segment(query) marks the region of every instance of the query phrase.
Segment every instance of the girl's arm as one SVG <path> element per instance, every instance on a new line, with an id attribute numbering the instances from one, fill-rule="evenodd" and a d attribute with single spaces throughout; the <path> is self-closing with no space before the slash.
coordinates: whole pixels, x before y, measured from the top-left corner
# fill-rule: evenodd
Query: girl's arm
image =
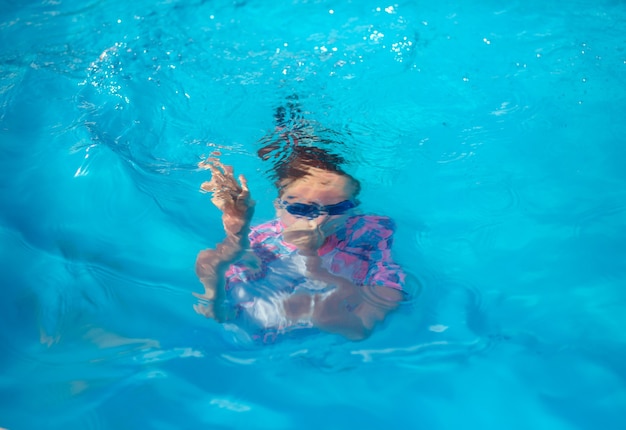
<path id="1" fill-rule="evenodd" d="M 219 322 L 225 321 L 233 316 L 234 309 L 226 305 L 226 280 L 225 275 L 230 265 L 239 260 L 249 247 L 248 235 L 250 230 L 250 223 L 254 210 L 254 201 L 250 198 L 250 194 L 245 177 L 240 174 L 238 183 L 234 176 L 233 167 L 224 165 L 215 158 L 210 158 L 199 166 L 211 170 L 212 176 L 211 181 L 204 182 L 201 187 L 203 191 L 212 192 L 211 202 L 222 211 L 222 220 L 226 236 L 224 240 L 216 245 L 215 249 L 207 249 L 200 252 L 197 257 L 196 264 L 196 273 L 203 285 L 205 290 L 203 294 L 193 294 L 197 297 L 206 301 L 193 307 L 196 311 Z"/>
<path id="2" fill-rule="evenodd" d="M 387 314 L 396 309 L 403 298 L 402 292 L 396 289 L 388 287 L 379 287 L 359 286 L 347 279 L 333 274 L 323 268 L 321 259 L 317 254 L 306 256 L 307 271 L 310 278 L 324 282 L 335 287 L 334 291 L 329 295 L 323 298 L 320 294 L 310 295 L 295 295 L 286 300 L 284 304 L 285 310 L 292 317 L 296 317 L 300 314 L 305 313 L 309 315 L 315 327 L 325 331 L 342 335 L 351 340 L 362 340 L 370 335 L 375 325 L 384 320 Z"/>

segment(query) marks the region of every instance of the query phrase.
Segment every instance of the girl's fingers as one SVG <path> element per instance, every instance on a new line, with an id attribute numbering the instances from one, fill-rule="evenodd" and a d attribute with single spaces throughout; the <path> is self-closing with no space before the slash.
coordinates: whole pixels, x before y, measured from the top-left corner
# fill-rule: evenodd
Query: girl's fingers
<path id="1" fill-rule="evenodd" d="M 243 175 L 239 175 L 239 181 L 241 185 L 240 191 L 237 196 L 236 201 L 237 207 L 242 211 L 247 211 L 249 208 L 254 207 L 255 203 L 250 197 L 250 192 L 248 186 L 247 180 Z"/>
<path id="2" fill-rule="evenodd" d="M 208 168 L 211 172 L 216 181 L 221 184 L 227 184 L 230 186 L 234 185 L 237 189 L 238 186 L 234 177 L 234 171 L 233 166 L 225 165 L 216 159 L 208 159 L 207 162 Z"/>
<path id="3" fill-rule="evenodd" d="M 201 186 L 202 189 L 209 192 L 214 191 L 219 188 L 223 180 L 223 174 L 216 167 L 211 159 L 207 159 L 206 161 L 202 163 L 202 168 L 210 170 L 211 174 L 211 181 L 205 181 Z"/>
<path id="4" fill-rule="evenodd" d="M 222 211 L 226 210 L 229 205 L 234 204 L 238 206 L 247 204 L 249 193 L 247 181 L 243 175 L 239 175 L 239 184 L 235 178 L 233 167 L 222 163 L 217 158 L 209 157 L 198 165 L 205 169 L 210 170 L 212 176 L 210 181 L 206 181 L 201 184 L 202 191 L 213 193 L 212 202 Z"/>
<path id="5" fill-rule="evenodd" d="M 198 166 L 206 170 L 210 170 L 212 177 L 212 181 L 214 180 L 217 182 L 223 182 L 225 177 L 227 177 L 229 173 L 227 167 L 229 166 L 224 166 L 218 159 L 213 157 L 209 157 L 206 160 L 199 163 Z M 232 176 L 232 173 L 229 174 Z"/>
<path id="6" fill-rule="evenodd" d="M 205 169 L 209 169 L 213 166 L 214 166 L 216 162 L 219 163 L 218 159 L 214 157 L 208 157 L 207 159 L 202 161 L 198 163 L 198 167 Z"/>
<path id="7" fill-rule="evenodd" d="M 248 185 L 247 184 L 247 180 L 243 174 L 240 174 L 238 178 L 241 185 L 241 188 L 243 192 L 249 193 Z"/>
<path id="8" fill-rule="evenodd" d="M 207 164 L 211 167 L 209 167 L 213 172 L 213 170 L 217 171 L 222 174 L 232 174 L 233 167 L 225 165 L 218 159 L 213 157 L 211 157 L 207 159 Z"/>

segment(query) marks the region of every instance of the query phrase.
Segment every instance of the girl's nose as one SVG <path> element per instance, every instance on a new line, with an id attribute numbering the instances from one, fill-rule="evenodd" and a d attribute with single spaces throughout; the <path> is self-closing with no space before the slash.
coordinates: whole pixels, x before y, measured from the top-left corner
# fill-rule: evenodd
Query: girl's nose
<path id="1" fill-rule="evenodd" d="M 321 214 L 315 218 L 313 218 L 309 221 L 312 228 L 318 227 L 322 225 L 329 219 L 329 215 L 324 213 Z"/>

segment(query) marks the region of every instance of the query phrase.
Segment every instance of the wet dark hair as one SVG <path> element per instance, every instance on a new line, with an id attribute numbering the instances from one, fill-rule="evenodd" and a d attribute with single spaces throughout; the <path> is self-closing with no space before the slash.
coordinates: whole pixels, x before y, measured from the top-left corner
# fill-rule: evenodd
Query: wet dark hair
<path id="1" fill-rule="evenodd" d="M 274 133 L 261 139 L 261 147 L 258 151 L 259 158 L 273 163 L 268 171 L 281 195 L 283 189 L 295 181 L 310 174 L 309 169 L 314 168 L 344 176 L 349 179 L 354 188 L 354 197 L 360 192 L 360 182 L 340 168 L 345 162 L 344 158 L 337 154 L 331 153 L 320 146 L 328 146 L 338 145 L 342 143 L 335 139 L 322 138 L 311 122 L 304 119 L 297 93 L 286 97 L 284 105 L 277 108 L 274 114 L 275 126 Z M 324 135 L 338 135 L 329 130 L 322 130 Z"/>
<path id="2" fill-rule="evenodd" d="M 314 168 L 346 177 L 350 180 L 354 188 L 354 197 L 360 192 L 360 184 L 358 180 L 344 171 L 341 166 L 345 162 L 344 158 L 337 154 L 330 153 L 324 149 L 314 146 L 304 146 L 288 141 L 280 142 L 275 141 L 259 149 L 258 154 L 265 162 L 273 158 L 273 165 L 270 170 L 270 174 L 280 194 L 284 189 L 295 181 L 309 175 L 309 169 Z"/>

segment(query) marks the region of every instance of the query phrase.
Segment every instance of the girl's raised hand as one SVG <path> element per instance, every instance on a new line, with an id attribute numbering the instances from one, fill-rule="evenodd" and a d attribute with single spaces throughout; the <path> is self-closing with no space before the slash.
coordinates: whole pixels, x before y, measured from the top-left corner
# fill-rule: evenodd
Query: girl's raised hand
<path id="1" fill-rule="evenodd" d="M 251 198 L 246 179 L 243 175 L 239 175 L 238 182 L 234 175 L 234 171 L 232 166 L 224 165 L 216 157 L 211 157 L 197 165 L 201 168 L 210 170 L 212 175 L 211 180 L 202 183 L 201 188 L 203 191 L 212 193 L 211 202 L 223 212 L 222 219 L 227 235 L 240 235 L 245 228 L 249 226 L 254 210 L 254 202 Z"/>

